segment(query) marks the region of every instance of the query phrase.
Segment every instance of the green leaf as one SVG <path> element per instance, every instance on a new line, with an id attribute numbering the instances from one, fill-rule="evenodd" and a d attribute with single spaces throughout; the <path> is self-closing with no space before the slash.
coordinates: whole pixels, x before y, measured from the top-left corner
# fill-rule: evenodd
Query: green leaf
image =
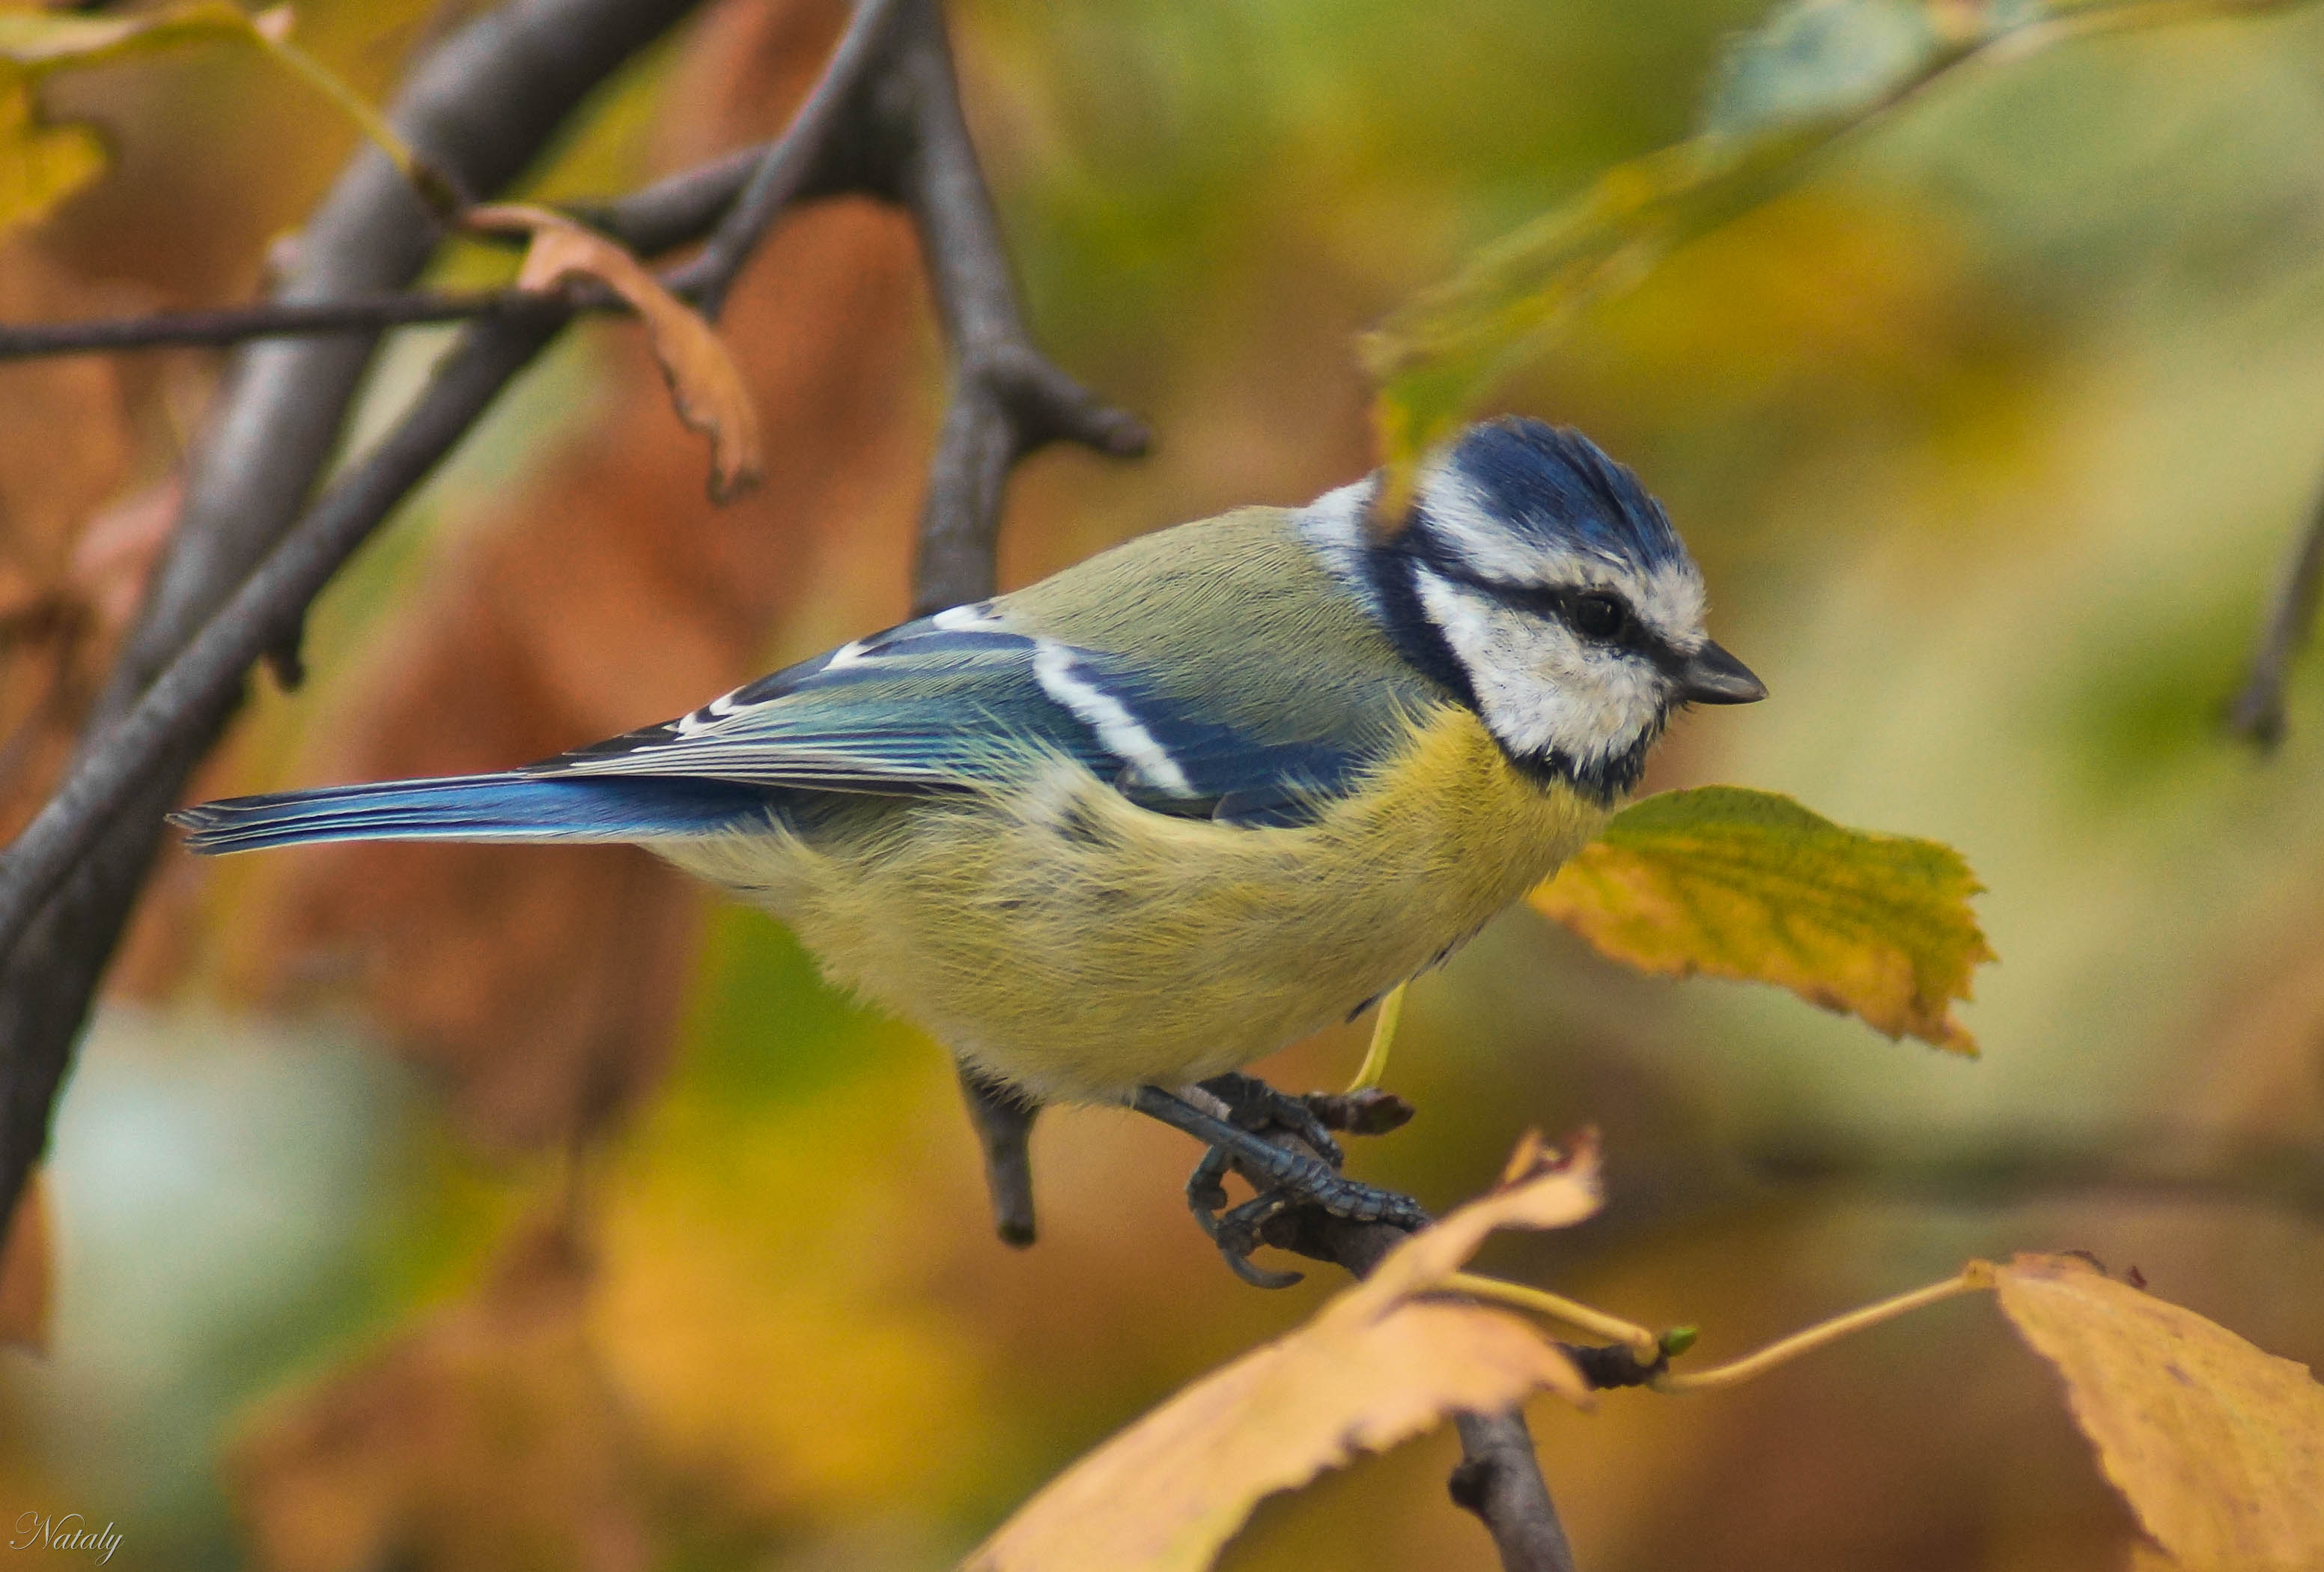
<path id="1" fill-rule="evenodd" d="M 1793 187 L 1827 146 L 1974 58 L 2017 57 L 2068 37 L 2215 14 L 2280 9 L 2301 0 L 1794 0 L 1729 49 L 1699 135 L 1610 169 L 1582 195 L 1477 252 L 1453 278 L 1416 296 L 1361 341 L 1362 359 L 1379 384 L 1372 418 L 1388 474 L 1379 516 L 1399 516 L 1425 457 L 1457 432 L 1507 374 L 1546 347 L 1591 303 L 1633 288 L 1670 252 Z"/>
<path id="2" fill-rule="evenodd" d="M 1937 842 L 1847 829 L 1779 795 L 1730 787 L 1709 787 L 1648 797 L 1615 817 L 1603 834 L 1530 897 L 1536 909 L 1574 929 L 1606 954 L 1652 973 L 1681 976 L 1699 973 L 1777 984 L 1825 1008 L 1857 1015 L 1893 1038 L 1909 1034 L 1956 1053 L 1975 1055 L 1975 1041 L 1950 1013 L 1953 1001 L 1969 999 L 1973 967 L 1995 958 L 1967 903 L 1981 889 L 1960 854 Z"/>

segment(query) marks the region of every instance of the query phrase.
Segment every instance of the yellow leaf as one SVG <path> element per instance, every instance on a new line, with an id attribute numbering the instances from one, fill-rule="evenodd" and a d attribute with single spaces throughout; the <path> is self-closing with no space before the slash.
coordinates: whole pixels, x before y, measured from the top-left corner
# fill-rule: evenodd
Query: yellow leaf
<path id="1" fill-rule="evenodd" d="M 0 1236 L 0 1344 L 14 1344 L 41 1353 L 47 1348 L 52 1304 L 53 1249 L 44 1174 L 35 1168 L 23 1188 L 5 1236 Z"/>
<path id="2" fill-rule="evenodd" d="M 198 0 L 134 16 L 92 15 L 46 10 L 0 10 L 0 60 L 34 78 L 60 68 L 95 66 L 192 42 L 251 40 L 255 32 L 253 18 L 223 0 Z"/>
<path id="3" fill-rule="evenodd" d="M 1584 1404 L 1589 1390 L 1566 1355 L 1522 1320 L 1479 1305 L 1418 1297 L 1443 1284 L 1497 1227 L 1564 1227 L 1591 1215 L 1599 1204 L 1595 1142 L 1586 1140 L 1569 1159 L 1545 1160 L 1529 1138 L 1502 1187 L 1397 1246 L 1367 1280 L 1335 1297 L 1305 1326 L 1196 1382 L 1051 1482 L 968 1559 L 970 1572 L 1192 1572 L 1206 1567 L 1263 1496 L 1300 1485 L 1322 1471 L 1417 1435 L 1453 1411 L 1497 1411 L 1544 1389 Z"/>
<path id="4" fill-rule="evenodd" d="M 35 113 L 30 83 L 0 65 L 0 230 L 36 220 L 47 214 L 55 205 L 95 179 L 106 166 L 106 150 L 102 139 L 88 126 L 78 125 L 49 125 L 41 122 Z"/>
<path id="5" fill-rule="evenodd" d="M 2107 1278 L 2078 1257 L 2027 1255 L 1998 1271 L 2000 1306 L 2027 1341 L 2064 1376 L 2073 1417 L 2098 1449 L 2106 1475 L 2127 1499 L 2148 1534 L 2188 1572 L 2244 1572 L 2324 1567 L 2324 1392 L 2305 1366 L 2274 1356 L 2190 1311 Z"/>
<path id="6" fill-rule="evenodd" d="M 254 17 L 223 0 L 196 0 L 132 16 L 97 16 L 45 10 L 0 9 L 0 228 L 35 219 L 97 175 L 105 164 L 105 144 L 87 125 L 46 125 L 37 114 L 32 90 L 42 79 L 57 70 L 94 67 L 193 44 L 224 42 L 256 46 L 323 92 L 427 190 L 429 179 L 409 150 L 373 108 L 342 81 L 289 42 L 290 11 L 282 6 Z"/>
<path id="7" fill-rule="evenodd" d="M 1963 4 L 1959 0 L 1794 0 L 1729 50 L 1701 134 L 1609 169 L 1589 190 L 1476 253 L 1453 278 L 1417 296 L 1362 340 L 1361 356 L 1379 385 L 1371 414 L 1387 475 L 1377 522 L 1400 517 L 1422 459 L 1459 429 L 1505 375 L 1542 350 L 1591 302 L 1633 287 L 1670 252 L 1796 184 L 1812 170 L 1813 155 L 1966 60 L 1989 51 L 2016 57 L 2066 37 L 2216 14 L 2260 12 L 2292 0 L 2022 0 L 2010 5 Z"/>
<path id="8" fill-rule="evenodd" d="M 551 210 L 515 203 L 476 208 L 468 214 L 469 225 L 479 229 L 530 233 L 532 240 L 517 282 L 524 289 L 547 290 L 575 275 L 595 279 L 625 300 L 644 321 L 682 421 L 712 439 L 711 497 L 723 504 L 758 482 L 764 470 L 757 412 L 739 372 L 707 320 L 663 287 L 635 256 L 617 244 Z"/>
<path id="9" fill-rule="evenodd" d="M 1634 804 L 1530 898 L 1536 909 L 1581 933 L 1602 952 L 1649 972 L 1676 976 L 1701 973 L 1777 984 L 1823 1007 L 1857 1015 L 1891 1036 L 1911 1035 L 1955 1052 L 1974 1055 L 1975 1040 L 1950 1012 L 1953 1000 L 1969 998 L 1972 968 L 1994 957 L 1966 902 L 1981 889 L 1959 854 L 1937 842 L 1847 829 L 1781 796 L 1728 786 L 1659 794 Z"/>

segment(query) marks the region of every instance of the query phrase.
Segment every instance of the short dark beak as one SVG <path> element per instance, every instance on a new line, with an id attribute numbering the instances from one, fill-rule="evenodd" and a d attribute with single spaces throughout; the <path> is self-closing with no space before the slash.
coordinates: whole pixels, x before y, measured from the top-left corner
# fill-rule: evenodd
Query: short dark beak
<path id="1" fill-rule="evenodd" d="M 1763 682 L 1737 659 L 1716 643 L 1707 641 L 1685 661 L 1678 674 L 1680 698 L 1692 703 L 1722 705 L 1752 703 L 1765 698 L 1768 692 Z"/>

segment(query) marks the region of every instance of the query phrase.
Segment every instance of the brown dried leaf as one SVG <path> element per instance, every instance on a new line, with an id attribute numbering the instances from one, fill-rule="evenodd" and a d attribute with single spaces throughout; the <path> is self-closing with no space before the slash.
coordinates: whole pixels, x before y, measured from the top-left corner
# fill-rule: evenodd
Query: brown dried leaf
<path id="1" fill-rule="evenodd" d="M 2003 1309 L 2027 1341 L 2065 1377 L 2073 1417 L 2097 1447 L 2107 1476 L 2129 1502 L 2147 1533 L 2188 1572 L 2250 1572 L 2324 1567 L 2324 1391 L 2305 1366 L 2268 1354 L 2193 1312 L 2110 1279 L 2079 1257 L 2024 1255 L 1998 1271 L 1997 1293 Z"/>
<path id="2" fill-rule="evenodd" d="M 585 1572 L 638 1572 L 651 1563 L 626 1421 L 586 1339 L 584 1312 L 592 1271 L 562 1224 L 530 1226 L 513 1239 L 479 1294 L 420 1323 L 382 1351 L 319 1387 L 276 1406 L 235 1448 L 228 1470 L 261 1566 L 282 1572 L 338 1572 L 345 1567 L 411 1565 L 440 1569 L 578 1568 Z"/>
<path id="3" fill-rule="evenodd" d="M 520 204 L 496 204 L 471 208 L 466 221 L 477 230 L 529 232 L 532 240 L 517 280 L 521 288 L 548 291 L 574 277 L 595 278 L 627 301 L 644 321 L 679 415 L 687 426 L 710 437 L 713 450 L 710 495 L 719 503 L 729 501 L 763 478 L 764 457 L 755 404 L 732 358 L 708 322 L 665 288 L 633 254 L 610 239 L 549 209 Z"/>
<path id="4" fill-rule="evenodd" d="M 44 1172 L 35 1168 L 21 1193 L 13 1217 L 0 1241 L 0 1345 L 13 1344 L 43 1353 L 49 1345 L 53 1290 L 53 1246 Z"/>
<path id="5" fill-rule="evenodd" d="M 1473 1304 L 1420 1298 L 1460 1268 L 1495 1228 L 1567 1226 L 1590 1216 L 1599 1205 L 1596 1142 L 1586 1138 L 1569 1159 L 1547 1160 L 1529 1138 L 1504 1186 L 1398 1245 L 1366 1281 L 1336 1296 L 1307 1325 L 1200 1380 L 1074 1466 L 1020 1509 L 966 1564 L 969 1572 L 1194 1572 L 1206 1567 L 1263 1496 L 1295 1487 L 1365 1451 L 1380 1451 L 1423 1432 L 1453 1411 L 1497 1411 L 1545 1389 L 1582 1405 L 1590 1391 L 1565 1354 L 1517 1318 Z"/>

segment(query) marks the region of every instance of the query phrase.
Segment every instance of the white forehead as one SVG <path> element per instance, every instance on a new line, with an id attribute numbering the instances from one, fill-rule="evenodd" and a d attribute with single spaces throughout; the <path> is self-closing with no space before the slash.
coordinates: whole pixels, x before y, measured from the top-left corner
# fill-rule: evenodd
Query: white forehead
<path id="1" fill-rule="evenodd" d="M 1419 490 L 1436 539 L 1480 577 L 1499 582 L 1528 586 L 1601 588 L 1619 594 L 1648 626 L 1676 650 L 1690 651 L 1702 643 L 1706 593 L 1699 569 L 1684 556 L 1647 569 L 1618 554 L 1591 549 L 1583 542 L 1546 542 L 1492 513 L 1481 494 L 1455 464 L 1447 460 L 1425 472 Z"/>

